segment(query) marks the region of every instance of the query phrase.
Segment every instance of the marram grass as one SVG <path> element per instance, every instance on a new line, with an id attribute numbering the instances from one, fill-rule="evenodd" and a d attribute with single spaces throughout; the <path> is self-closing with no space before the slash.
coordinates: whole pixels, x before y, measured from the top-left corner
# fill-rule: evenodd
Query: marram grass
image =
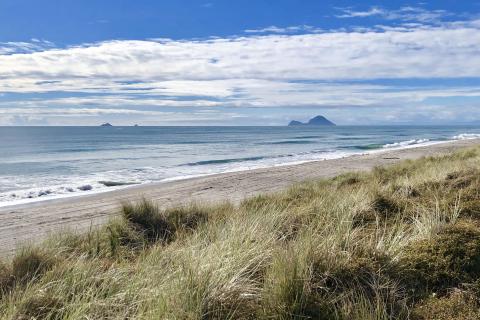
<path id="1" fill-rule="evenodd" d="M 210 206 L 196 204 L 164 210 L 150 200 L 124 204 L 119 216 L 100 229 L 81 235 L 63 233 L 50 238 L 41 246 L 22 249 L 12 260 L 0 264 L 0 314 L 2 319 L 359 319 L 480 319 L 480 148 L 473 148 L 450 155 L 403 162 L 395 166 L 378 168 L 369 173 L 350 173 L 331 179 L 298 184 L 284 192 L 247 199 L 237 206 L 227 203 Z"/>

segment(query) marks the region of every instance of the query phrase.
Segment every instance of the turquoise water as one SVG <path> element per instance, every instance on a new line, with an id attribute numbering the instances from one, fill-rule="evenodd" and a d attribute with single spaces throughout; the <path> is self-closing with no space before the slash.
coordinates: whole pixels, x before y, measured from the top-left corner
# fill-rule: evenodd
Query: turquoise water
<path id="1" fill-rule="evenodd" d="M 339 126 L 335 127 L 0 127 L 0 206 L 11 204 L 106 191 L 134 184 L 165 181 L 203 175 L 341 157 L 391 148 L 407 148 L 450 140 L 480 137 L 480 128 L 468 126 L 446 127 L 408 127 L 402 126 L 368 127 Z"/>

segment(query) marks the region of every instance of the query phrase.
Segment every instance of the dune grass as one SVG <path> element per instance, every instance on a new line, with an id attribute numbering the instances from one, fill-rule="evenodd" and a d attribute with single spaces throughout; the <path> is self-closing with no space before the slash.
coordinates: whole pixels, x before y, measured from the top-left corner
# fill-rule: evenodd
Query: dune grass
<path id="1" fill-rule="evenodd" d="M 150 200 L 124 204 L 120 216 L 101 228 L 83 235 L 59 234 L 39 246 L 22 250 L 10 261 L 0 264 L 0 316 L 4 319 L 379 319 L 478 319 L 480 315 L 480 148 L 473 148 L 450 155 L 403 162 L 392 167 L 378 168 L 368 173 L 350 173 L 331 179 L 298 184 L 283 192 L 247 199 L 237 206 L 227 203 L 207 206 L 195 204 L 163 210 Z"/>

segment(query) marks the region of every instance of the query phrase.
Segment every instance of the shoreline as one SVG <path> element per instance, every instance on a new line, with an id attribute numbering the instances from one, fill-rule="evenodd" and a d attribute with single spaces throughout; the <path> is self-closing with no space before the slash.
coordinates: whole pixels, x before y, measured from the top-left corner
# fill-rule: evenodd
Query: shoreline
<path id="1" fill-rule="evenodd" d="M 42 201 L 0 207 L 0 256 L 9 256 L 22 245 L 43 240 L 51 233 L 67 230 L 81 232 L 105 223 L 116 214 L 122 201 L 133 201 L 144 197 L 157 201 L 161 207 L 165 207 L 193 202 L 213 202 L 230 201 L 236 204 L 245 198 L 262 193 L 276 192 L 303 181 L 314 179 L 329 178 L 346 172 L 369 170 L 377 166 L 393 164 L 405 160 L 450 153 L 459 149 L 480 144 L 480 139 L 471 139 L 432 143 L 426 146 L 413 146 L 409 148 L 378 150 L 365 154 L 359 154 L 337 159 L 308 161 L 300 164 L 293 164 L 216 174 L 166 182 L 158 182 L 132 186 L 104 192 L 57 199 L 46 199 Z"/>
<path id="2" fill-rule="evenodd" d="M 26 198 L 4 202 L 0 202 L 0 209 L 25 205 L 31 205 L 63 199 L 70 199 L 90 196 L 100 194 L 107 193 L 139 187 L 151 186 L 173 182 L 193 179 L 213 176 L 217 175 L 233 173 L 256 170 L 274 168 L 279 167 L 300 165 L 313 162 L 337 160 L 357 156 L 363 156 L 373 154 L 379 154 L 391 151 L 396 151 L 431 146 L 439 144 L 450 143 L 468 140 L 476 140 L 471 138 L 456 140 L 436 140 L 397 146 L 395 147 L 387 147 L 360 152 L 348 152 L 340 156 L 315 159 L 300 160 L 270 165 L 258 165 L 251 168 L 240 168 L 218 172 L 201 174 L 196 174 L 166 178 L 160 181 L 133 183 L 127 183 L 126 185 L 109 187 L 95 190 L 72 193 L 68 193 L 32 198 Z"/>

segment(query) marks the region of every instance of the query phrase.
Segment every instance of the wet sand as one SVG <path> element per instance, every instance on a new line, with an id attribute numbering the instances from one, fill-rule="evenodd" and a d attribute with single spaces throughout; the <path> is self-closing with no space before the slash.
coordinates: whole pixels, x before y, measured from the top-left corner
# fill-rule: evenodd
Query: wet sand
<path id="1" fill-rule="evenodd" d="M 310 162 L 301 164 L 275 167 L 220 174 L 177 181 L 147 184 L 103 193 L 10 206 L 0 208 L 0 256 L 9 256 L 18 248 L 24 244 L 32 244 L 40 242 L 53 232 L 67 230 L 82 232 L 102 224 L 119 212 L 120 202 L 135 200 L 145 197 L 156 201 L 163 207 L 192 202 L 207 202 L 230 201 L 237 203 L 243 199 L 260 193 L 273 192 L 287 188 L 291 185 L 306 180 L 331 177 L 345 172 L 369 170 L 376 166 L 388 165 L 407 159 L 415 159 L 427 156 L 446 154 L 462 148 L 480 144 L 480 139 L 475 140 L 455 141 L 420 147 L 398 150 L 391 150 L 365 155 L 358 155 L 340 159 Z"/>

